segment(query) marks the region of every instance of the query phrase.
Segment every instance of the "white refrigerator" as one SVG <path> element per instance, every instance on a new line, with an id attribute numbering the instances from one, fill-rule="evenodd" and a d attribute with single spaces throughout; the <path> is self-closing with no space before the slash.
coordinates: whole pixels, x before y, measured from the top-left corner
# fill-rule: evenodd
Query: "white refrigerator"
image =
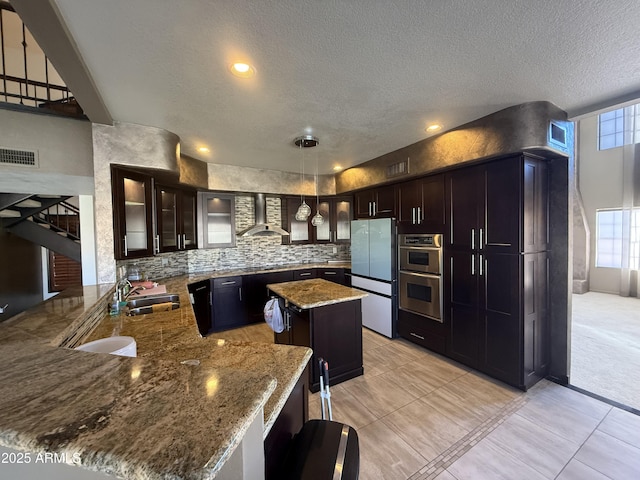
<path id="1" fill-rule="evenodd" d="M 397 233 L 394 219 L 388 218 L 383 219 L 355 220 L 351 222 L 351 257 L 352 287 L 366 291 L 369 295 L 362 299 L 362 321 L 364 326 L 390 338 L 396 337 L 397 302 L 396 259 L 396 243 Z"/>

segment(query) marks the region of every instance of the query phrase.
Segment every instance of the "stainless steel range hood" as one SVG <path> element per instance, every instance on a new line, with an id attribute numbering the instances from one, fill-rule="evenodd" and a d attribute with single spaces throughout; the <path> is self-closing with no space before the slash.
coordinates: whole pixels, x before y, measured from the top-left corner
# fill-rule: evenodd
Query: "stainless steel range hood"
<path id="1" fill-rule="evenodd" d="M 262 236 L 273 235 L 289 235 L 289 233 L 277 225 L 269 224 L 266 221 L 266 199 L 264 194 L 257 194 L 254 196 L 255 216 L 255 224 L 252 226 L 237 233 L 240 236 L 253 236 L 258 235 Z"/>

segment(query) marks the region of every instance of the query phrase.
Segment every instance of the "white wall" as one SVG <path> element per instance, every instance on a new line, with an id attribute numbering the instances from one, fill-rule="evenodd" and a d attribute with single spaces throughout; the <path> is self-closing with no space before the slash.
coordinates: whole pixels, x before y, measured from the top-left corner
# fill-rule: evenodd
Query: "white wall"
<path id="1" fill-rule="evenodd" d="M 595 267 L 596 249 L 596 210 L 604 208 L 620 208 L 622 204 L 623 162 L 623 148 L 616 148 L 599 151 L 597 147 L 598 117 L 595 115 L 579 121 L 579 145 L 577 166 L 579 179 L 579 187 L 582 197 L 589 227 L 591 232 L 590 241 L 590 271 L 589 282 L 591 291 L 620 294 L 620 269 Z"/>

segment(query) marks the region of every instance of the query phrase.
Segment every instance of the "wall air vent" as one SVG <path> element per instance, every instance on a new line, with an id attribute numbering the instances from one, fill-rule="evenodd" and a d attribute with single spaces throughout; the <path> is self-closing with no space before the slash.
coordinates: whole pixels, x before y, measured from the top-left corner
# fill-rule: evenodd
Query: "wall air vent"
<path id="1" fill-rule="evenodd" d="M 0 165 L 9 165 L 27 167 L 38 167 L 37 151 L 20 150 L 0 147 Z"/>
<path id="2" fill-rule="evenodd" d="M 405 175 L 409 173 L 409 157 L 407 159 L 397 163 L 390 165 L 386 167 L 386 178 L 391 178 L 400 176 Z"/>
<path id="3" fill-rule="evenodd" d="M 558 146 L 563 148 L 567 148 L 567 133 L 566 128 L 552 121 L 549 128 L 549 140 L 552 145 Z"/>

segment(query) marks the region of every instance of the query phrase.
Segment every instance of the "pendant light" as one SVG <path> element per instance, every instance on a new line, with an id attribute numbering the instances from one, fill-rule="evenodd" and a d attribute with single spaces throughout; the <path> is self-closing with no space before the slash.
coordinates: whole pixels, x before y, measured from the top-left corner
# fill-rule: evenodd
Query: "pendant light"
<path id="1" fill-rule="evenodd" d="M 320 204 L 319 199 L 318 176 L 318 156 L 316 151 L 316 166 L 315 179 L 316 201 L 316 215 L 312 218 L 311 222 L 314 227 L 318 227 L 324 223 L 324 218 L 319 212 L 319 206 Z"/>
<path id="2" fill-rule="evenodd" d="M 304 136 L 296 137 L 294 140 L 294 144 L 300 148 L 301 154 L 301 189 L 304 184 L 304 154 L 302 149 L 316 146 L 318 143 L 318 138 L 311 135 L 306 135 Z M 296 212 L 295 217 L 296 221 L 306 221 L 311 213 L 311 208 L 305 201 L 303 192 L 301 195 L 301 203 Z"/>

